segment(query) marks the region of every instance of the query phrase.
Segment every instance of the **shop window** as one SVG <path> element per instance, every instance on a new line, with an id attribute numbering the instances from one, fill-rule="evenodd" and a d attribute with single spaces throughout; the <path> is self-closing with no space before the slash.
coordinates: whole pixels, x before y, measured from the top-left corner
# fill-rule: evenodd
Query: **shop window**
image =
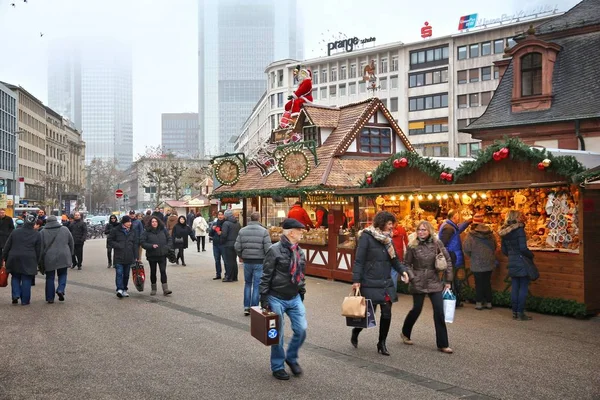
<path id="1" fill-rule="evenodd" d="M 479 57 L 479 44 L 473 44 L 469 46 L 469 58 L 474 58 Z"/>
<path id="2" fill-rule="evenodd" d="M 499 39 L 494 41 L 494 53 L 497 54 L 503 54 L 504 52 L 504 39 Z"/>
<path id="3" fill-rule="evenodd" d="M 467 58 L 467 46 L 461 46 L 457 48 L 457 56 L 458 60 L 463 60 Z"/>
<path id="4" fill-rule="evenodd" d="M 458 84 L 465 84 L 468 82 L 467 77 L 467 70 L 462 70 L 457 72 L 457 76 Z"/>
<path id="5" fill-rule="evenodd" d="M 474 82 L 478 82 L 479 80 L 479 69 L 477 68 L 473 69 L 470 69 L 469 72 L 469 82 L 473 83 Z"/>
<path id="6" fill-rule="evenodd" d="M 469 106 L 472 107 L 476 107 L 480 105 L 479 100 L 479 93 L 474 93 L 469 95 Z"/>
<path id="7" fill-rule="evenodd" d="M 490 91 L 486 92 L 482 92 L 481 95 L 481 104 L 482 106 L 486 106 L 489 105 L 490 102 L 492 97 L 492 92 Z"/>
<path id="8" fill-rule="evenodd" d="M 491 54 L 491 42 L 484 42 L 482 43 L 481 44 L 481 54 L 482 56 L 486 56 Z"/>
<path id="9" fill-rule="evenodd" d="M 531 53 L 521 57 L 521 95 L 526 96 L 541 95 L 542 91 L 542 55 L 539 53 Z"/>
<path id="10" fill-rule="evenodd" d="M 481 69 L 481 80 L 484 81 L 491 80 L 492 76 L 491 78 L 492 68 L 490 67 L 484 67 L 482 68 Z"/>
<path id="11" fill-rule="evenodd" d="M 458 108 L 467 108 L 467 95 L 458 95 L 457 98 L 458 104 Z"/>
<path id="12" fill-rule="evenodd" d="M 361 153 L 384 154 L 390 154 L 392 151 L 391 132 L 391 128 L 383 128 L 365 127 L 361 130 L 359 148 Z"/>

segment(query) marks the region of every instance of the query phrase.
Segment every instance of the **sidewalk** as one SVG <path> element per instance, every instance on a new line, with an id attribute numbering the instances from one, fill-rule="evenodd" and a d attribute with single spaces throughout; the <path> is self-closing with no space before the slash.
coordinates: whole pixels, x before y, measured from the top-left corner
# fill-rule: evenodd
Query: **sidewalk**
<path id="1" fill-rule="evenodd" d="M 566 399 L 591 399 L 600 397 L 600 319 L 580 320 L 535 314 L 530 322 L 514 322 L 508 309 L 477 311 L 470 304 L 458 310 L 454 324 L 448 324 L 450 344 L 455 351 L 453 355 L 442 354 L 436 350 L 431 307 L 428 301 L 413 331 L 414 346 L 404 346 L 400 339 L 400 328 L 412 302 L 410 296 L 400 296 L 400 302 L 394 304 L 392 324 L 388 345 L 391 357 L 384 357 L 376 353 L 377 329 L 365 331 L 360 336 L 358 350 L 349 343 L 350 332 L 340 315 L 341 301 L 349 290 L 349 284 L 308 277 L 306 299 L 308 335 L 299 360 L 305 371 L 304 377 L 286 382 L 277 381 L 270 375 L 269 350 L 249 335 L 249 318 L 243 316 L 243 272 L 236 283 L 213 282 L 214 268 L 211 244 L 203 254 L 192 248 L 186 250 L 186 267 L 169 265 L 167 269 L 173 296 L 149 296 L 149 269 L 146 262 L 147 284 L 145 292 L 139 293 L 130 285 L 131 298 L 120 300 L 114 295 L 114 269 L 106 269 L 104 239 L 86 242 L 83 271 L 70 270 L 66 302 L 49 305 L 43 301 L 43 280 L 39 276 L 30 307 L 11 306 L 9 288 L 0 288 L 0 313 L 2 320 L 0 355 L 0 399 L 102 399 L 125 398 L 131 399 L 304 398 L 319 399 L 378 398 L 435 399 L 439 398 Z M 286 323 L 287 339 L 292 331 Z"/>

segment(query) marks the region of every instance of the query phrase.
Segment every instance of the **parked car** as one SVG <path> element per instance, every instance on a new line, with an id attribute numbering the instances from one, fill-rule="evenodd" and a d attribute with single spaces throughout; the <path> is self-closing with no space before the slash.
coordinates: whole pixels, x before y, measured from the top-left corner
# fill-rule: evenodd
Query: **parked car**
<path id="1" fill-rule="evenodd" d="M 102 226 L 106 224 L 108 222 L 109 216 L 94 216 L 90 218 L 85 219 L 89 226 L 94 226 L 98 225 Z"/>

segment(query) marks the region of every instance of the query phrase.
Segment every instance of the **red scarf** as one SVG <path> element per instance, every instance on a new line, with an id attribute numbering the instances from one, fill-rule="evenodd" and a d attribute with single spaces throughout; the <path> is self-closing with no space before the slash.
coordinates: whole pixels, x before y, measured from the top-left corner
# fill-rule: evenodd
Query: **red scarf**
<path id="1" fill-rule="evenodd" d="M 290 268 L 291 282 L 294 284 L 298 284 L 304 279 L 304 275 L 300 269 L 300 264 L 301 256 L 298 244 L 292 244 L 288 238 L 283 234 L 280 239 L 281 245 L 285 248 L 291 251 L 292 254 L 290 264 Z"/>

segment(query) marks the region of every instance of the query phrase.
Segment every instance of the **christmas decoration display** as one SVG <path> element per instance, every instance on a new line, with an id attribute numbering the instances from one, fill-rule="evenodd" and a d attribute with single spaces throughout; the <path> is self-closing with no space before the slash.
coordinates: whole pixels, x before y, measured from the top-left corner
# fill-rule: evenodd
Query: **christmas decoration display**
<path id="1" fill-rule="evenodd" d="M 395 159 L 393 162 L 393 167 L 397 169 L 401 167 L 400 159 Z"/>
<path id="2" fill-rule="evenodd" d="M 499 153 L 502 159 L 504 159 L 508 157 L 509 155 L 509 149 L 507 147 L 503 147 L 503 148 L 499 150 Z"/>
<path id="3" fill-rule="evenodd" d="M 544 162 L 539 162 L 537 166 L 538 169 L 543 171 L 543 170 L 547 169 L 546 168 L 543 163 Z"/>
<path id="4" fill-rule="evenodd" d="M 298 115 L 303 104 L 307 102 L 311 103 L 313 102 L 312 91 L 312 73 L 310 69 L 302 67 L 299 64 L 294 70 L 294 77 L 298 79 L 299 85 L 296 91 L 288 97 L 288 102 L 286 103 L 284 108 L 286 112 L 289 112 L 289 117 L 292 118 Z M 288 120 L 286 126 L 284 123 L 283 118 L 282 117 L 281 126 L 286 127 L 291 126 Z"/>
<path id="5" fill-rule="evenodd" d="M 237 162 L 233 159 L 229 158 L 225 158 L 218 161 L 214 166 L 215 174 L 216 179 L 223 185 L 229 186 L 233 185 L 239 181 L 240 175 L 240 168 Z"/>
<path id="6" fill-rule="evenodd" d="M 502 157 L 499 151 L 498 152 L 494 152 L 493 154 L 493 158 L 495 161 L 499 161 L 503 158 Z"/>
<path id="7" fill-rule="evenodd" d="M 546 168 L 547 168 L 551 165 L 551 161 L 548 159 L 544 159 L 542 162 L 543 166 Z"/>
<path id="8" fill-rule="evenodd" d="M 310 163 L 307 156 L 301 148 L 289 148 L 284 150 L 282 155 L 277 164 L 277 166 L 283 178 L 292 183 L 297 183 L 305 179 L 310 174 Z"/>

